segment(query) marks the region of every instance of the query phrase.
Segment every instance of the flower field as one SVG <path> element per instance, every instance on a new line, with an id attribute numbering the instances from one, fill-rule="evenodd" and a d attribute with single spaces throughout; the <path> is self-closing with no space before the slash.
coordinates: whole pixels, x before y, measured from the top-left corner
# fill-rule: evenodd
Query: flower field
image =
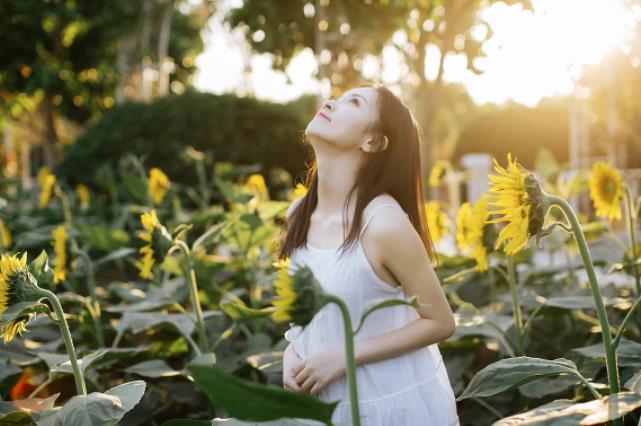
<path id="1" fill-rule="evenodd" d="M 211 179 L 200 183 L 213 191 L 195 205 L 206 205 L 209 197 L 224 197 L 224 203 L 189 210 L 181 206 L 184 188 L 171 182 L 159 168 L 146 169 L 132 157 L 138 175 L 117 171 L 105 193 L 93 193 L 85 186 L 70 188 L 44 167 L 37 173 L 37 187 L 28 190 L 17 184 L 5 187 L 1 229 L 0 288 L 1 337 L 0 424 L 298 424 L 303 417 L 328 424 L 334 405 L 281 387 L 285 323 L 305 325 L 325 303 L 343 303 L 339 298 L 323 292 L 308 268 L 288 274 L 289 262 L 274 258 L 286 208 L 307 191 L 301 183 L 271 198 L 261 174 L 250 172 L 231 177 L 225 164 L 217 164 Z M 474 202 L 461 205 L 454 218 L 445 213 L 441 202 L 430 201 L 426 207 L 431 234 L 436 244 L 449 235 L 456 242 L 458 255 L 438 254 L 437 273 L 456 314 L 456 334 L 440 344 L 455 392 L 462 422 L 483 419 L 482 424 L 612 424 L 636 423 L 641 402 L 640 264 L 637 236 L 640 202 L 618 170 L 601 161 L 568 181 L 542 179 L 509 156 L 504 167 L 496 158 L 488 192 Z M 350 330 L 344 343 L 351 397 L 357 398 L 352 342 L 360 327 Z M 591 223 L 578 216 L 567 198 L 588 193 L 596 215 Z M 567 261 L 559 266 L 539 260 L 545 252 L 551 257 L 561 253 Z M 447 169 L 438 164 L 429 183 L 435 187 Z M 610 221 L 624 219 L 626 235 L 618 236 Z M 365 310 L 361 324 L 372 311 L 390 306 L 389 301 Z M 626 285 L 612 286 L 609 277 L 619 274 Z M 418 306 L 416 298 L 391 301 Z"/>

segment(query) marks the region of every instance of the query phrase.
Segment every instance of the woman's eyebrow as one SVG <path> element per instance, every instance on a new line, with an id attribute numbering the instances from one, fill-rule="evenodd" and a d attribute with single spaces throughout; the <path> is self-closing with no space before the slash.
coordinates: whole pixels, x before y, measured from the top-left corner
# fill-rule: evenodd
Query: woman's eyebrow
<path id="1" fill-rule="evenodd" d="M 353 93 L 349 95 L 351 96 L 355 96 L 359 97 L 364 100 L 367 104 L 368 102 L 362 95 L 354 93 Z M 342 96 L 341 97 L 342 99 Z"/>

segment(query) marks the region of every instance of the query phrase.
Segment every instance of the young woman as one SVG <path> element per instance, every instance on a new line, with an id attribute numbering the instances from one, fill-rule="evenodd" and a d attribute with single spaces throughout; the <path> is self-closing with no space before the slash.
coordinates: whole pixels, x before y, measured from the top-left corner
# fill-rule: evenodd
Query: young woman
<path id="1" fill-rule="evenodd" d="M 305 135 L 315 154 L 307 178 L 308 193 L 290 204 L 286 217 L 287 231 L 278 257 L 290 259 L 290 268 L 305 264 L 310 268 L 325 291 L 336 294 L 348 304 L 352 323 L 356 327 L 363 307 L 374 300 L 406 298 L 417 295 L 422 306 L 418 309 L 406 305 L 383 308 L 368 316 L 355 338 L 356 376 L 362 426 L 450 426 L 459 424 L 455 399 L 437 343 L 453 334 L 455 327 L 453 314 L 431 264 L 434 252 L 427 228 L 420 172 L 419 129 L 409 110 L 396 95 L 383 86 L 367 84 L 347 91 L 338 100 L 327 100 L 306 128 Z M 290 342 L 283 355 L 283 382 L 285 388 L 314 395 L 326 402 L 339 401 L 332 418 L 333 422 L 351 422 L 351 413 L 345 371 L 344 336 L 342 317 L 337 305 L 327 303 L 304 328 L 292 324 L 284 336 Z"/>

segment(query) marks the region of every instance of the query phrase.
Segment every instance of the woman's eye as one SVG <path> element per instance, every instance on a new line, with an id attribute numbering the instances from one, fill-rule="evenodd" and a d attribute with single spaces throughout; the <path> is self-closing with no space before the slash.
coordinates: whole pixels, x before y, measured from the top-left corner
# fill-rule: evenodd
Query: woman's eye
<path id="1" fill-rule="evenodd" d="M 359 105 L 359 103 L 358 99 L 354 98 L 353 98 L 349 100 L 351 101 L 349 102 L 354 101 L 355 101 L 355 104 L 358 105 Z"/>

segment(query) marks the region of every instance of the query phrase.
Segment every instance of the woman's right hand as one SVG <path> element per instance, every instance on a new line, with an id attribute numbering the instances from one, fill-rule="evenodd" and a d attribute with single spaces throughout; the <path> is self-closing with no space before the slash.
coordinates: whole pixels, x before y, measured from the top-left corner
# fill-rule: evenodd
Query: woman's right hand
<path id="1" fill-rule="evenodd" d="M 294 379 L 293 371 L 293 367 L 295 363 L 301 360 L 301 359 L 295 351 L 293 342 L 291 342 L 283 352 L 283 358 L 282 362 L 283 366 L 283 388 L 299 392 L 303 391 Z"/>

